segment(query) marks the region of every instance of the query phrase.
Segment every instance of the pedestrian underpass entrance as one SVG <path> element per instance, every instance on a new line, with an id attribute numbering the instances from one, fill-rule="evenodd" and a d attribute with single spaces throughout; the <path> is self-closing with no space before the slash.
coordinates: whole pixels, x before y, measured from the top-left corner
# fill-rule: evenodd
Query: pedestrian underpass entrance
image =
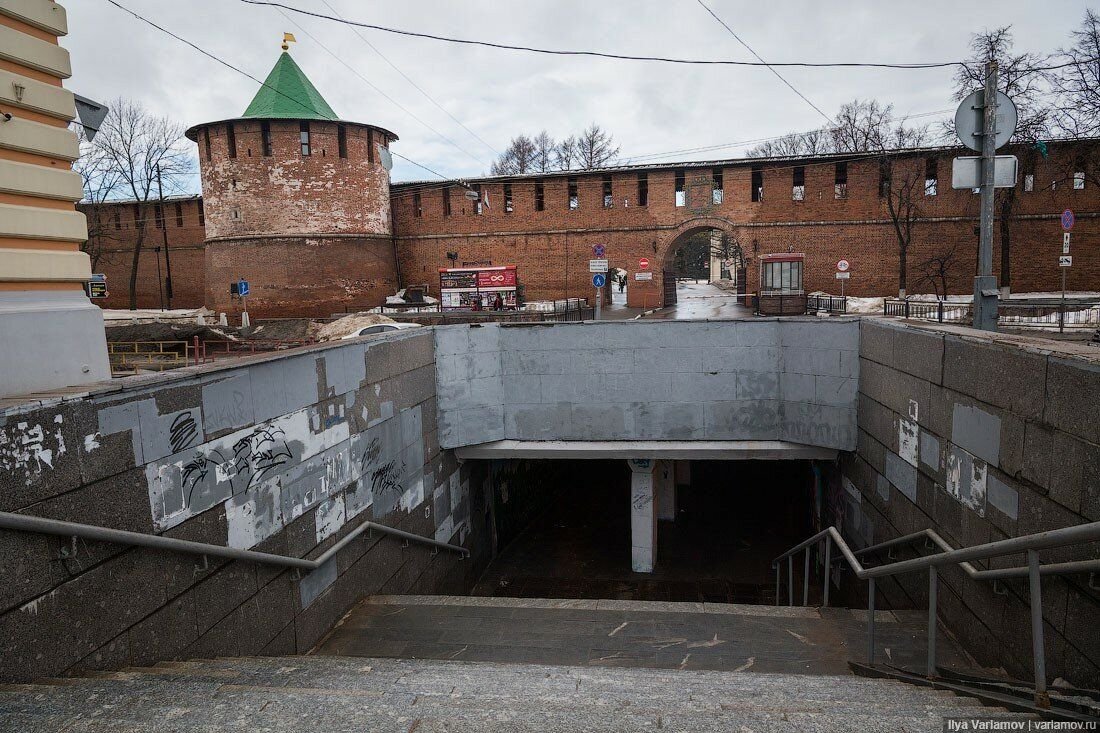
<path id="1" fill-rule="evenodd" d="M 818 492 L 812 460 L 650 460 L 575 460 L 515 459 L 491 461 L 487 471 L 495 545 L 494 558 L 472 591 L 472 595 L 521 598 L 608 599 L 756 604 L 774 603 L 776 586 L 770 560 L 814 530 Z M 652 486 L 652 503 L 643 498 L 645 486 Z"/>

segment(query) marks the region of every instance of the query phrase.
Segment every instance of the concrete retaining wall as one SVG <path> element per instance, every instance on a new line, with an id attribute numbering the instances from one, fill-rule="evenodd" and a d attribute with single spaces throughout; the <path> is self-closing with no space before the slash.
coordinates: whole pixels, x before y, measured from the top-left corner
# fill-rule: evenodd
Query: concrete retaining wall
<path id="1" fill-rule="evenodd" d="M 853 319 L 756 319 L 749 321 L 672 322 L 641 321 L 552 324 L 515 324 L 441 327 L 436 329 L 441 445 L 450 448 L 504 439 L 533 440 L 783 440 L 845 450 L 856 448 L 855 412 L 858 371 L 858 321 Z"/>
<path id="2" fill-rule="evenodd" d="M 451 453 L 438 448 L 436 424 L 434 337 L 426 330 L 357 342 L 346 342 L 249 360 L 234 367 L 205 366 L 122 380 L 88 392 L 46 397 L 0 413 L 0 510 L 300 557 L 316 557 L 363 518 L 476 549 L 474 561 L 385 537 L 365 535 L 340 552 L 331 565 L 299 578 L 297 571 L 0 530 L 0 678 L 29 679 L 87 668 L 112 668 L 176 658 L 305 652 L 360 598 L 372 592 L 466 592 L 483 563 L 488 532 L 471 513 L 471 495 L 483 507 L 478 478 L 458 466 Z"/>
<path id="3" fill-rule="evenodd" d="M 1051 341 L 981 333 L 959 328 L 920 328 L 878 319 L 864 319 L 861 324 L 858 450 L 843 457 L 845 531 L 855 543 L 867 544 L 932 527 L 958 548 L 1100 519 L 1100 359 L 1076 357 Z M 941 570 L 940 619 L 982 663 L 1005 667 L 1026 680 L 1033 674 L 1026 580 L 1004 582 L 1004 594 L 995 593 L 992 583 L 971 581 L 955 568 Z M 1050 679 L 1061 676 L 1081 686 L 1100 687 L 1100 636 L 1095 629 L 1100 613 L 1100 594 L 1088 587 L 1088 577 L 1044 578 L 1042 591 L 1046 632 L 1046 664 Z M 879 583 L 884 594 L 895 607 L 926 607 L 927 577 L 924 573 Z M 1100 557 L 1100 547 L 1042 552 L 1044 562 Z M 1023 555 L 980 565 L 998 567 L 1025 565 Z"/>

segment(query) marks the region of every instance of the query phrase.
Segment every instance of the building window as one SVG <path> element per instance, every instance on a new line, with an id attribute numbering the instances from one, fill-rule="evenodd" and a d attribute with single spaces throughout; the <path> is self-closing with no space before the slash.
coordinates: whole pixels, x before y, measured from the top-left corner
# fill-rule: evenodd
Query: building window
<path id="1" fill-rule="evenodd" d="M 481 215 L 483 211 L 482 193 L 480 184 L 474 184 L 472 187 L 477 196 L 476 200 L 472 202 L 473 204 L 473 211 L 475 215 Z"/>
<path id="2" fill-rule="evenodd" d="M 204 141 L 205 157 L 207 161 L 211 160 L 212 156 L 209 128 L 208 127 L 203 129 Z"/>
<path id="3" fill-rule="evenodd" d="M 232 207 L 229 212 L 229 217 L 231 221 L 242 221 L 242 215 L 239 207 Z"/>
<path id="4" fill-rule="evenodd" d="M 545 202 L 544 185 L 542 181 L 538 181 L 535 183 L 534 196 L 535 202 L 534 206 L 536 211 L 543 211 L 545 208 Z"/>
<path id="5" fill-rule="evenodd" d="M 301 156 L 311 156 L 310 128 L 308 122 L 304 121 L 300 123 L 300 134 Z"/>
<path id="6" fill-rule="evenodd" d="M 160 203 L 156 203 L 154 208 L 155 218 L 155 227 L 158 229 L 163 229 L 165 224 L 164 219 L 164 214 L 162 205 Z"/>
<path id="7" fill-rule="evenodd" d="M 648 206 L 648 174 L 643 172 L 638 174 L 638 187 L 637 202 L 638 206 Z"/>
<path id="8" fill-rule="evenodd" d="M 442 189 L 443 211 L 443 216 L 451 216 L 452 212 L 451 203 L 450 187 L 445 187 Z"/>
<path id="9" fill-rule="evenodd" d="M 1085 189 L 1085 164 L 1083 159 L 1078 158 L 1075 162 L 1073 177 L 1073 190 L 1081 190 Z"/>
<path id="10" fill-rule="evenodd" d="M 266 122 L 261 122 L 261 148 L 263 157 L 268 157 L 272 156 L 272 140 L 270 123 Z"/>
<path id="11" fill-rule="evenodd" d="M 890 193 L 892 181 L 892 170 L 891 165 L 887 160 L 883 159 L 879 161 L 879 178 L 878 193 L 880 197 L 887 197 Z"/>
<path id="12" fill-rule="evenodd" d="M 1034 173 L 1025 173 L 1024 178 L 1024 192 L 1032 192 L 1034 189 Z"/>
<path id="13" fill-rule="evenodd" d="M 198 220 L 200 226 L 205 226 L 204 206 L 202 198 L 197 201 L 198 205 Z"/>
<path id="14" fill-rule="evenodd" d="M 935 158 L 927 158 L 925 166 L 925 196 L 933 196 L 937 195 L 938 185 L 938 181 L 937 162 Z"/>
<path id="15" fill-rule="evenodd" d="M 602 181 L 602 199 L 604 208 L 613 208 L 613 196 L 612 179 L 610 175 L 604 175 Z"/>
<path id="16" fill-rule="evenodd" d="M 347 131 L 345 125 L 339 124 L 337 127 L 338 147 L 339 157 L 345 159 L 348 157 L 347 144 Z"/>
<path id="17" fill-rule="evenodd" d="M 686 203 L 685 178 L 685 174 L 683 170 L 675 170 L 675 207 L 684 207 Z"/>
<path id="18" fill-rule="evenodd" d="M 724 199 L 724 191 L 723 174 L 722 169 L 716 168 L 712 170 L 712 204 L 717 205 L 723 204 Z"/>
<path id="19" fill-rule="evenodd" d="M 835 200 L 847 199 L 848 169 L 846 160 L 835 164 L 834 193 Z"/>
<path id="20" fill-rule="evenodd" d="M 181 203 L 177 202 L 175 205 L 176 225 L 178 227 L 183 227 L 184 223 L 183 216 L 183 208 Z"/>
<path id="21" fill-rule="evenodd" d="M 422 201 L 421 194 L 418 192 L 413 194 L 413 200 L 414 216 L 418 218 L 422 216 L 423 209 L 422 208 Z"/>
<path id="22" fill-rule="evenodd" d="M 567 179 L 568 195 L 568 206 L 569 210 L 577 210 L 579 207 L 579 200 L 577 180 L 574 176 Z"/>
<path id="23" fill-rule="evenodd" d="M 512 186 L 509 184 L 503 184 L 504 212 L 507 214 L 513 213 L 514 209 L 513 205 Z"/>
<path id="24" fill-rule="evenodd" d="M 115 230 L 121 230 L 121 220 L 118 208 L 116 207 L 113 212 L 113 222 Z"/>
<path id="25" fill-rule="evenodd" d="M 751 174 L 751 199 L 754 203 L 763 201 L 763 170 L 758 166 L 753 166 Z"/>
<path id="26" fill-rule="evenodd" d="M 229 158 L 237 158 L 237 150 L 235 132 L 233 123 L 228 123 L 226 127 L 226 133 Z"/>
<path id="27" fill-rule="evenodd" d="M 805 197 L 805 167 L 801 166 L 797 166 L 793 168 L 792 192 L 792 200 L 797 201 L 804 201 Z"/>

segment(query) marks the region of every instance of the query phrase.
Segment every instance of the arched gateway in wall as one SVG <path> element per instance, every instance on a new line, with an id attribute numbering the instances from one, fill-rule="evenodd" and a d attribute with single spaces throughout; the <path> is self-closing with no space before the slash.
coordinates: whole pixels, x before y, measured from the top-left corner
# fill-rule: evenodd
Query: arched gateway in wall
<path id="1" fill-rule="evenodd" d="M 658 242 L 656 260 L 660 265 L 660 280 L 657 284 L 660 289 L 662 307 L 676 304 L 676 290 L 674 258 L 677 251 L 694 235 L 709 231 L 718 231 L 727 237 L 731 243 L 731 255 L 741 260 L 741 277 L 738 282 L 740 293 L 745 291 L 745 279 L 748 275 L 747 257 L 741 250 L 743 246 L 743 232 L 737 224 L 726 218 L 714 216 L 694 216 L 685 220 L 675 228 L 665 233 L 664 237 Z"/>

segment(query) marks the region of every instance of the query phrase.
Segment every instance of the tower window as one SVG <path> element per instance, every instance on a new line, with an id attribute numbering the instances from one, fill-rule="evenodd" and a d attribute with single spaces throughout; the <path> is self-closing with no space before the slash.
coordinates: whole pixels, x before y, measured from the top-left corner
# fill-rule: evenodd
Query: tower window
<path id="1" fill-rule="evenodd" d="M 300 133 L 301 155 L 304 156 L 311 156 L 310 128 L 308 122 L 304 121 L 300 123 Z"/>
<path id="2" fill-rule="evenodd" d="M 181 203 L 176 202 L 175 206 L 176 224 L 177 227 L 183 227 L 184 223 L 183 216 L 183 208 Z"/>
<path id="3" fill-rule="evenodd" d="M 834 185 L 834 198 L 839 200 L 847 198 L 848 169 L 846 160 L 835 164 Z"/>
<path id="4" fill-rule="evenodd" d="M 543 211 L 545 208 L 545 200 L 544 185 L 542 181 L 535 182 L 534 196 L 535 200 L 535 211 Z"/>
<path id="5" fill-rule="evenodd" d="M 228 152 L 230 158 L 237 158 L 237 150 L 235 132 L 233 123 L 228 123 L 226 129 Z"/>
<path id="6" fill-rule="evenodd" d="M 793 168 L 792 189 L 792 200 L 797 201 L 803 201 L 805 198 L 805 167 L 801 166 L 797 166 Z"/>
<path id="7" fill-rule="evenodd" d="M 375 160 L 375 154 L 373 138 L 373 130 L 369 129 L 367 131 L 367 135 L 368 163 L 373 164 Z"/>
<path id="8" fill-rule="evenodd" d="M 444 187 L 442 190 L 443 212 L 443 216 L 451 216 L 452 212 L 451 204 L 450 187 Z"/>
<path id="9" fill-rule="evenodd" d="M 418 218 L 422 216 L 423 211 L 422 206 L 422 201 L 421 194 L 418 192 L 413 194 L 413 200 L 414 216 Z"/>
<path id="10" fill-rule="evenodd" d="M 751 201 L 760 203 L 763 199 L 763 170 L 758 166 L 753 166 L 751 174 Z"/>
<path id="11" fill-rule="evenodd" d="M 925 185 L 925 196 L 933 196 L 937 195 L 938 183 L 938 179 L 937 162 L 935 158 L 926 158 Z"/>
<path id="12" fill-rule="evenodd" d="M 723 173 L 721 168 L 716 168 L 712 170 L 712 204 L 717 205 L 723 204 L 724 199 L 724 190 Z"/>
<path id="13" fill-rule="evenodd" d="M 262 155 L 269 158 L 272 154 L 272 141 L 270 123 L 266 122 L 261 122 L 261 139 Z"/>
<path id="14" fill-rule="evenodd" d="M 338 145 L 339 157 L 345 159 L 348 157 L 347 144 L 347 130 L 345 125 L 339 124 L 337 128 Z"/>
<path id="15" fill-rule="evenodd" d="M 200 226 L 205 226 L 204 206 L 202 198 L 197 201 L 198 207 L 198 220 Z"/>
<path id="16" fill-rule="evenodd" d="M 204 141 L 205 157 L 207 161 L 211 160 L 212 156 L 210 137 L 209 132 L 209 128 L 204 128 L 203 133 L 204 137 Z"/>
<path id="17" fill-rule="evenodd" d="M 567 181 L 568 191 L 568 206 L 569 210 L 575 210 L 579 209 L 579 198 L 577 180 L 575 177 L 569 177 Z"/>
<path id="18" fill-rule="evenodd" d="M 613 208 L 613 194 L 612 179 L 610 175 L 604 175 L 602 181 L 603 207 L 606 208 Z"/>
<path id="19" fill-rule="evenodd" d="M 685 173 L 682 169 L 675 172 L 675 207 L 684 207 L 686 204 Z"/>
<path id="20" fill-rule="evenodd" d="M 643 172 L 638 174 L 638 187 L 637 202 L 639 206 L 648 206 L 648 174 Z"/>

